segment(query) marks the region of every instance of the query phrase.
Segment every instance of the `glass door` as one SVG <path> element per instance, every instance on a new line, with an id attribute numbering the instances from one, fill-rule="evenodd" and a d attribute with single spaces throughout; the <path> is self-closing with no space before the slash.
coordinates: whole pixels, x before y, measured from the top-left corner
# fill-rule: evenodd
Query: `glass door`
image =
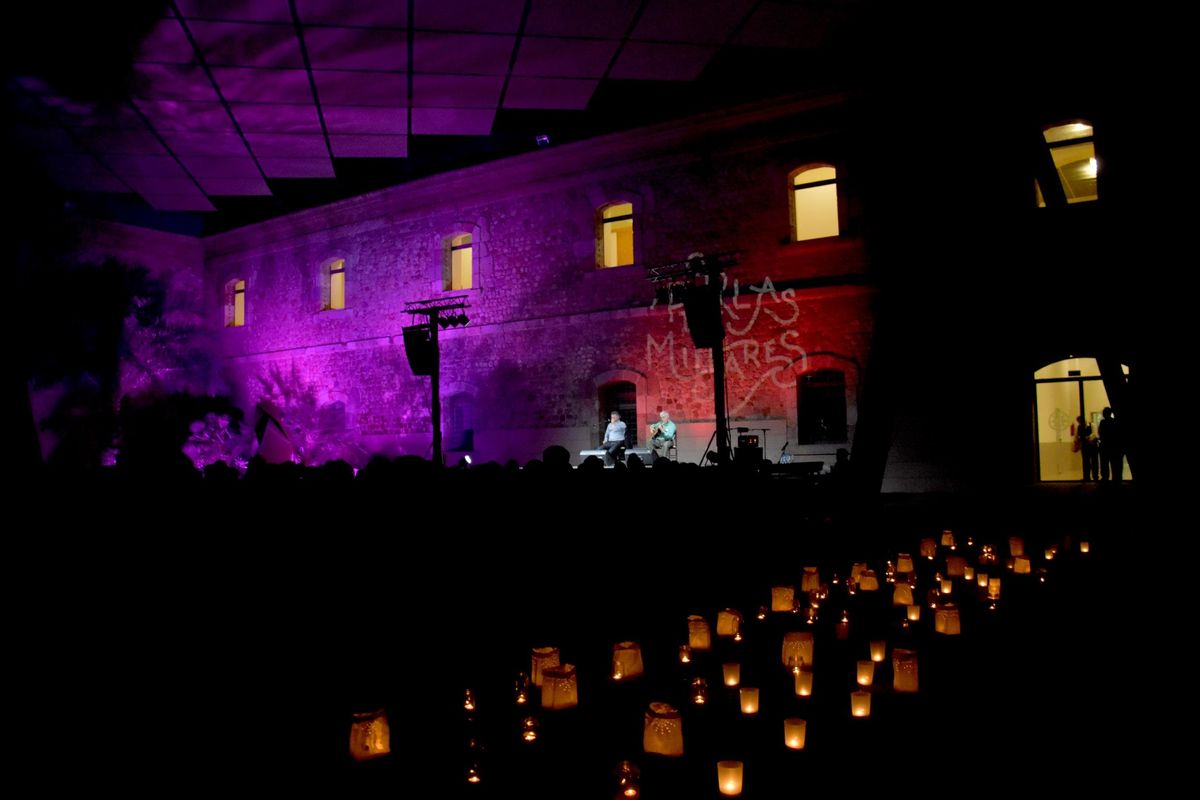
<path id="1" fill-rule="evenodd" d="M 1077 380 L 1054 380 L 1036 383 L 1037 440 L 1038 444 L 1040 481 L 1080 481 L 1083 476 L 1082 454 L 1073 451 L 1073 426 L 1081 412 L 1081 382 Z"/>

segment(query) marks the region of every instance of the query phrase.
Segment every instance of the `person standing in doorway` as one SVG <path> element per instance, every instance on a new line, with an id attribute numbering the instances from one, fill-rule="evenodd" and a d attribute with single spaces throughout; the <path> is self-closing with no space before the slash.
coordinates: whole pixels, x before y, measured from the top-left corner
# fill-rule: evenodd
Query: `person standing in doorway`
<path id="1" fill-rule="evenodd" d="M 1099 425 L 1099 443 L 1100 481 L 1114 480 L 1120 482 L 1123 478 L 1123 445 L 1119 423 L 1115 417 L 1111 407 L 1105 407 L 1102 412 L 1102 419 Z"/>
<path id="2" fill-rule="evenodd" d="M 1081 453 L 1083 465 L 1083 481 L 1093 481 L 1099 479 L 1099 469 L 1098 442 L 1093 430 L 1093 426 L 1087 423 L 1084 416 L 1080 415 L 1077 419 L 1076 434 L 1076 451 Z"/>

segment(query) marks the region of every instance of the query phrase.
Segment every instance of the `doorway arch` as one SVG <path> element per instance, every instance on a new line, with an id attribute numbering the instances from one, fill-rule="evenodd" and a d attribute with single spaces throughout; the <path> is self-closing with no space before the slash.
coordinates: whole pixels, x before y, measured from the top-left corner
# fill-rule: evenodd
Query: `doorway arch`
<path id="1" fill-rule="evenodd" d="M 1073 449 L 1078 416 L 1083 416 L 1094 432 L 1098 432 L 1102 410 L 1111 405 L 1096 358 L 1072 356 L 1043 366 L 1034 372 L 1034 434 L 1036 443 L 1038 480 L 1044 482 L 1083 481 L 1083 455 Z M 1131 479 L 1128 459 L 1123 459 L 1122 481 Z M 1128 376 L 1129 367 L 1121 365 L 1122 372 Z"/>

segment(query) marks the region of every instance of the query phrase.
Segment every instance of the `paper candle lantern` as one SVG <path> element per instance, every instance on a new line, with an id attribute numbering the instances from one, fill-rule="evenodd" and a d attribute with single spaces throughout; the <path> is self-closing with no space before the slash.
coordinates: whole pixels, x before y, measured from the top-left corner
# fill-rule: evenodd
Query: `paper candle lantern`
<path id="1" fill-rule="evenodd" d="M 959 635 L 961 632 L 961 624 L 959 610 L 954 604 L 946 604 L 936 610 L 935 617 L 935 632 L 947 635 Z"/>
<path id="2" fill-rule="evenodd" d="M 803 568 L 803 574 L 801 582 L 801 590 L 807 592 L 819 590 L 820 584 L 820 580 L 817 566 L 807 566 Z"/>
<path id="3" fill-rule="evenodd" d="M 679 648 L 679 658 L 681 663 L 684 664 L 690 663 L 691 659 L 691 648 L 687 645 L 681 645 Z"/>
<path id="4" fill-rule="evenodd" d="M 742 619 L 741 614 L 735 610 L 731 609 L 724 609 L 718 613 L 717 620 L 717 636 L 733 636 L 739 632 Z"/>
<path id="5" fill-rule="evenodd" d="M 853 717 L 860 718 L 869 717 L 870 713 L 871 699 L 870 693 L 865 691 L 860 691 L 851 692 L 851 712 Z"/>
<path id="6" fill-rule="evenodd" d="M 785 744 L 789 749 L 798 750 L 804 749 L 806 734 L 806 720 L 797 718 L 789 718 L 784 720 L 784 740 Z"/>
<path id="7" fill-rule="evenodd" d="M 987 588 L 989 584 L 989 577 L 987 572 L 978 572 L 976 575 L 976 583 L 979 588 Z"/>
<path id="8" fill-rule="evenodd" d="M 970 566 L 964 566 L 963 573 L 962 577 L 968 582 L 974 581 L 976 576 L 975 569 Z"/>
<path id="9" fill-rule="evenodd" d="M 893 594 L 893 605 L 911 605 L 913 602 L 913 597 L 912 588 L 910 584 L 903 582 L 898 582 L 894 585 Z"/>
<path id="10" fill-rule="evenodd" d="M 907 619 L 910 621 L 918 621 L 920 618 L 921 610 L 921 606 L 917 605 L 911 605 L 907 607 Z"/>
<path id="11" fill-rule="evenodd" d="M 940 590 L 941 594 L 950 594 L 953 589 L 953 581 L 947 577 L 940 580 Z"/>
<path id="12" fill-rule="evenodd" d="M 947 556 L 946 563 L 947 565 L 946 574 L 951 577 L 964 577 L 967 562 L 963 556 L 955 555 Z"/>
<path id="13" fill-rule="evenodd" d="M 561 663 L 559 649 L 555 647 L 534 647 L 532 651 L 531 680 L 534 685 L 539 687 L 543 686 L 543 671 L 548 668 L 557 666 Z"/>
<path id="14" fill-rule="evenodd" d="M 893 689 L 897 692 L 918 692 L 918 668 L 917 651 L 897 648 L 893 650 L 892 664 L 893 668 Z"/>
<path id="15" fill-rule="evenodd" d="M 349 746 L 351 756 L 357 761 L 364 761 L 386 755 L 390 752 L 390 729 L 385 711 L 381 708 L 375 711 L 352 714 Z"/>
<path id="16" fill-rule="evenodd" d="M 643 742 L 644 752 L 675 757 L 683 755 L 684 749 L 681 718 L 679 712 L 669 704 L 658 702 L 651 702 L 645 717 Z"/>
<path id="17" fill-rule="evenodd" d="M 690 696 L 693 703 L 699 705 L 704 705 L 707 701 L 707 682 L 705 678 L 701 677 L 694 677 L 691 681 L 691 691 Z"/>
<path id="18" fill-rule="evenodd" d="M 1014 572 L 1017 574 L 1031 574 L 1031 561 L 1028 556 L 1014 556 Z"/>
<path id="19" fill-rule="evenodd" d="M 1090 552 L 1090 541 L 1079 541 L 1079 548 L 1080 552 L 1085 554 Z"/>
<path id="20" fill-rule="evenodd" d="M 869 645 L 871 662 L 880 662 L 884 661 L 886 654 L 886 641 L 882 640 L 872 640 Z"/>
<path id="21" fill-rule="evenodd" d="M 787 632 L 784 637 L 782 649 L 782 663 L 789 668 L 798 666 L 807 667 L 813 665 L 814 638 L 811 632 Z"/>
<path id="22" fill-rule="evenodd" d="M 1009 538 L 1009 545 L 1010 555 L 1014 557 L 1019 556 L 1023 556 L 1025 552 L 1025 544 L 1023 538 L 1018 536 L 1013 536 Z"/>
<path id="23" fill-rule="evenodd" d="M 623 680 L 641 675 L 643 671 L 643 661 L 640 647 L 636 642 L 624 641 L 614 645 L 612 659 L 612 676 L 614 680 Z"/>
<path id="24" fill-rule="evenodd" d="M 895 567 L 896 571 L 900 573 L 911 573 L 914 569 L 913 562 L 910 554 L 906 553 L 899 553 Z"/>
<path id="25" fill-rule="evenodd" d="M 996 600 L 1000 598 L 1001 590 L 1001 578 L 997 577 L 988 579 L 988 599 L 992 600 Z"/>
<path id="26" fill-rule="evenodd" d="M 794 671 L 794 684 L 796 696 L 805 697 L 811 696 L 813 688 L 813 673 L 810 671 L 803 670 L 798 667 Z"/>
<path id="27" fill-rule="evenodd" d="M 771 591 L 771 610 L 775 612 L 791 612 L 795 605 L 795 593 L 794 586 L 774 586 Z"/>
<path id="28" fill-rule="evenodd" d="M 859 686 L 871 686 L 873 682 L 875 667 L 875 662 L 871 660 L 859 660 L 857 663 L 857 671 L 856 680 Z"/>
<path id="29" fill-rule="evenodd" d="M 956 546 L 955 536 L 951 530 L 944 530 L 941 535 L 940 544 L 943 546 L 952 548 Z"/>
<path id="30" fill-rule="evenodd" d="M 923 538 L 920 543 L 920 555 L 925 558 L 932 560 L 936 556 L 937 544 L 933 538 Z"/>
<path id="31" fill-rule="evenodd" d="M 696 615 L 690 615 L 688 618 L 688 635 L 689 639 L 688 644 L 693 651 L 704 651 L 711 649 L 711 633 L 709 623 L 702 616 Z"/>
<path id="32" fill-rule="evenodd" d="M 740 663 L 725 663 L 723 666 L 723 681 L 726 686 L 731 687 L 735 687 L 739 685 L 740 681 Z"/>
<path id="33" fill-rule="evenodd" d="M 729 796 L 741 795 L 743 782 L 743 762 L 731 760 L 718 761 L 717 767 L 719 791 L 722 795 Z"/>
<path id="34" fill-rule="evenodd" d="M 568 663 L 546 669 L 543 673 L 542 694 L 542 706 L 547 709 L 554 710 L 560 710 L 576 706 L 578 702 L 578 690 L 575 666 Z"/>
<path id="35" fill-rule="evenodd" d="M 1045 548 L 1044 553 L 1044 557 L 1046 561 L 1053 560 L 1057 553 L 1057 546 L 1056 545 Z"/>
<path id="36" fill-rule="evenodd" d="M 759 709 L 759 688 L 754 688 L 743 687 L 739 689 L 740 702 L 742 713 L 748 715 L 757 714 Z"/>
<path id="37" fill-rule="evenodd" d="M 866 570 L 860 574 L 858 586 L 861 591 L 874 591 L 878 590 L 879 586 L 878 578 L 873 570 Z"/>

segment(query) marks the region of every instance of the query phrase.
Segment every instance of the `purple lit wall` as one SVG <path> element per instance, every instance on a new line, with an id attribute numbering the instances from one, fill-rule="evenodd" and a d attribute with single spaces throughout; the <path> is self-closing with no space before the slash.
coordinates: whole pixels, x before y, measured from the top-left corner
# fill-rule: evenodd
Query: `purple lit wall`
<path id="1" fill-rule="evenodd" d="M 126 326 L 132 356 L 123 362 L 120 389 L 122 395 L 153 390 L 204 392 L 209 382 L 213 342 L 212 332 L 206 324 L 204 300 L 204 271 L 202 243 L 195 238 L 149 230 L 123 224 L 94 222 L 83 232 L 80 262 L 97 262 L 111 256 L 128 265 L 147 268 L 151 278 L 164 283 L 167 299 L 161 328 L 141 332 L 131 325 Z M 169 344 L 164 344 L 162 330 L 170 331 Z"/>
<path id="2" fill-rule="evenodd" d="M 207 238 L 202 242 L 205 271 L 204 307 L 217 364 L 213 390 L 229 392 L 248 410 L 267 397 L 304 422 L 308 460 L 341 457 L 360 462 L 373 452 L 429 454 L 429 379 L 412 377 L 401 338 L 405 302 L 443 294 L 443 257 L 446 238 L 467 232 L 473 236 L 474 273 L 469 326 L 442 333 L 443 408 L 465 399 L 475 458 L 528 460 L 550 444 L 563 444 L 574 453 L 600 441 L 600 390 L 609 381 L 627 381 L 635 385 L 639 432 L 665 407 L 680 425 L 680 459 L 697 461 L 713 428 L 711 355 L 693 348 L 682 308 L 657 305 L 642 265 L 680 260 L 695 252 L 740 251 L 740 265 L 729 275 L 726 308 L 729 410 L 734 424 L 767 429 L 768 457 L 787 440 L 792 451 L 830 462 L 837 442 L 801 447 L 797 441 L 797 375 L 832 368 L 845 373 L 849 435 L 855 423 L 857 391 L 868 350 L 870 290 L 848 276 L 866 271 L 861 240 L 852 235 L 858 222 L 852 166 L 842 166 L 836 137 L 809 135 L 800 104 L 773 104 L 557 147 L 432 178 Z M 838 163 L 843 237 L 795 244 L 789 241 L 788 173 L 810 162 Z M 614 201 L 634 203 L 636 266 L 596 268 L 597 208 Z M 333 259 L 346 260 L 346 309 L 322 312 L 321 269 Z M 224 328 L 223 287 L 234 278 L 246 280 L 246 326 Z M 194 261 L 180 277 L 180 292 L 195 298 Z"/>
<path id="3" fill-rule="evenodd" d="M 206 394 L 211 384 L 216 341 L 206 319 L 203 244 L 196 238 L 160 232 L 116 223 L 92 221 L 83 224 L 78 232 L 80 243 L 73 257 L 81 264 L 97 264 L 111 258 L 130 268 L 145 268 L 151 280 L 161 284 L 166 294 L 163 317 L 150 327 L 137 326 L 131 318 L 125 321 L 124 344 L 128 351 L 120 364 L 119 393 L 122 397 L 150 392 L 167 393 L 185 391 L 195 394 Z M 63 393 L 63 384 L 31 385 L 30 394 L 35 419 L 38 423 L 43 456 L 48 456 L 56 445 L 55 435 L 40 427 Z"/>

